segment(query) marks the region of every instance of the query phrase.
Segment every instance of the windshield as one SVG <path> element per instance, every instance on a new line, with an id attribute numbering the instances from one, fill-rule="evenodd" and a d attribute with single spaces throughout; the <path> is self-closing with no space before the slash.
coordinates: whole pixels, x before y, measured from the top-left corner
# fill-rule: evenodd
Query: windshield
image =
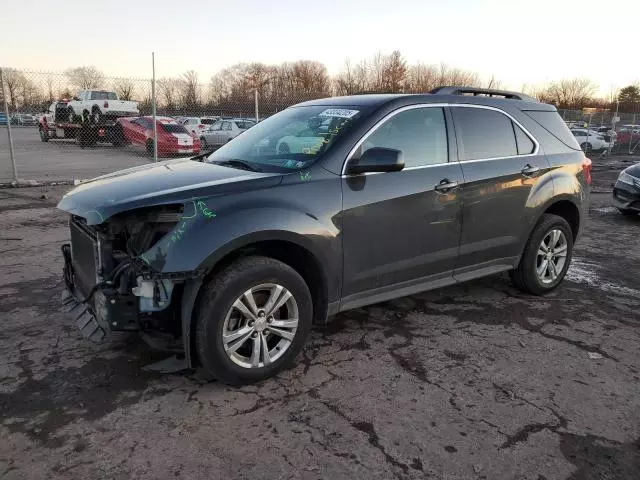
<path id="1" fill-rule="evenodd" d="M 285 172 L 291 169 L 306 168 L 319 158 L 340 138 L 350 129 L 357 119 L 361 117 L 361 111 L 349 107 L 306 106 L 289 108 L 253 126 L 209 156 L 207 162 L 238 160 L 254 164 L 264 171 Z"/>

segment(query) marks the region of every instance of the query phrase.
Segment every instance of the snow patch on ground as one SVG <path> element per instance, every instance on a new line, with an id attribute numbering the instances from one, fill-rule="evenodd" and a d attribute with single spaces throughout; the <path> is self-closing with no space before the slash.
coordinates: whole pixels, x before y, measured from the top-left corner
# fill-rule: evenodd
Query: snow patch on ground
<path id="1" fill-rule="evenodd" d="M 599 272 L 599 268 L 597 264 L 574 257 L 566 274 L 566 279 L 573 282 L 585 284 L 609 293 L 627 296 L 640 296 L 640 290 L 630 288 L 602 278 Z"/>

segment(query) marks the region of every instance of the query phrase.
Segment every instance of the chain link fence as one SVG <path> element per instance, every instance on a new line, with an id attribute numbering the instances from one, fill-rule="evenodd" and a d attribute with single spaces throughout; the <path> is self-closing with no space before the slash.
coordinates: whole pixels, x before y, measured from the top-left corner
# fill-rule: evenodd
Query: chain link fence
<path id="1" fill-rule="evenodd" d="M 130 142 L 118 142 L 98 126 L 92 131 L 96 142 L 82 143 L 81 128 L 58 128 L 61 122 L 54 117 L 57 111 L 66 111 L 66 101 L 75 98 L 80 91 L 95 90 L 114 92 L 119 100 L 132 101 L 137 104 L 136 116 L 148 116 L 152 114 L 153 100 L 152 78 L 107 77 L 94 67 L 80 67 L 61 73 L 31 71 L 3 68 L 0 110 L 0 182 L 18 178 L 59 179 L 84 178 L 149 161 L 150 149 Z M 270 77 L 266 79 L 257 74 L 253 79 L 238 75 L 232 84 L 222 84 L 214 76 L 209 83 L 199 82 L 196 72 L 188 72 L 177 78 L 159 77 L 155 83 L 156 116 L 170 117 L 182 125 L 196 137 L 208 130 L 218 121 L 258 121 L 299 102 L 328 96 L 333 93 L 328 81 L 314 83 L 314 75 Z M 560 115 L 571 126 L 594 128 L 614 125 L 630 131 L 623 138 L 626 143 L 619 143 L 620 151 L 634 153 L 640 149 L 640 127 L 628 127 L 640 124 L 640 113 L 617 113 L 612 111 L 560 110 Z M 56 123 L 43 139 L 41 119 L 48 114 L 47 121 Z M 66 122 L 82 121 L 82 112 L 72 112 L 78 116 L 65 117 Z M 215 144 L 208 142 L 201 135 L 199 147 L 215 148 Z M 104 126 L 106 130 L 114 128 L 116 124 Z M 251 123 L 237 123 L 245 127 Z M 79 149 L 88 146 L 95 148 Z"/>

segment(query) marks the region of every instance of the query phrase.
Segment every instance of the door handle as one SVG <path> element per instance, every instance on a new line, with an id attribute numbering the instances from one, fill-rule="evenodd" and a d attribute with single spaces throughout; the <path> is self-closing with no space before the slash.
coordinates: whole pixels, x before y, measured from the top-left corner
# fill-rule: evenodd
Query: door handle
<path id="1" fill-rule="evenodd" d="M 531 177 L 535 175 L 541 169 L 537 166 L 528 164 L 521 170 L 521 174 L 526 177 Z"/>
<path id="2" fill-rule="evenodd" d="M 436 193 L 446 194 L 456 189 L 460 186 L 458 182 L 454 181 L 450 181 L 450 180 L 446 178 L 441 180 L 439 184 L 434 187 Z"/>

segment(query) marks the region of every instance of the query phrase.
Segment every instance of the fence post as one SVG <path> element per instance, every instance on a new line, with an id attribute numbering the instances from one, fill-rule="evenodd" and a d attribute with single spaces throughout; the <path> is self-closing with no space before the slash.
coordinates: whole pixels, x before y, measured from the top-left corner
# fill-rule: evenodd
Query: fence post
<path id="1" fill-rule="evenodd" d="M 259 108 L 258 91 L 256 88 L 254 91 L 255 111 L 255 115 L 256 123 L 260 122 L 259 121 Z"/>
<path id="2" fill-rule="evenodd" d="M 153 160 L 155 164 L 158 160 L 157 139 L 156 111 L 156 105 L 155 82 L 155 55 L 152 51 L 152 110 L 153 132 Z"/>
<path id="3" fill-rule="evenodd" d="M 13 178 L 16 183 L 18 181 L 18 177 L 16 164 L 14 151 L 12 139 L 11 124 L 7 100 L 7 96 L 5 92 L 4 79 L 3 74 L 3 70 L 4 69 L 0 68 L 0 82 L 2 93 L 5 113 L 7 121 L 7 130 L 10 153 L 10 157 L 12 162 Z"/>

